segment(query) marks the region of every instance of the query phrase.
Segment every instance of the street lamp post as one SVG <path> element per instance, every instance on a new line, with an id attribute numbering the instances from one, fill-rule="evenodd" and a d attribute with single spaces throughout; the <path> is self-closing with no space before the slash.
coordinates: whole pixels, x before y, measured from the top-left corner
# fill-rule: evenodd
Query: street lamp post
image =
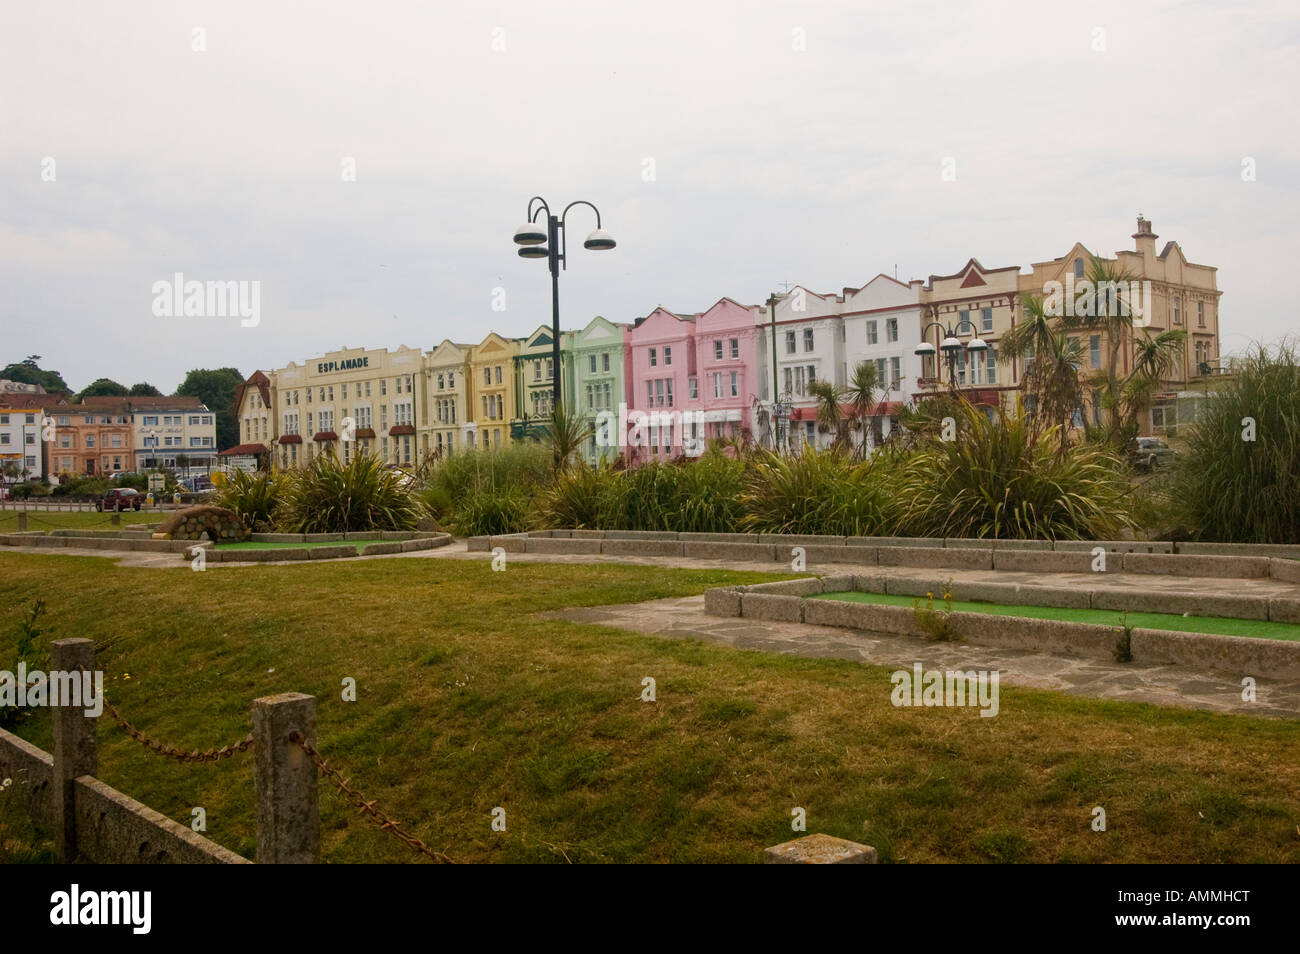
<path id="1" fill-rule="evenodd" d="M 776 318 L 775 311 L 777 303 L 784 299 L 786 295 L 773 292 L 766 302 L 769 312 L 772 372 L 771 411 L 771 425 L 773 437 L 773 451 L 779 451 L 780 443 L 780 424 L 782 409 L 788 416 L 790 400 L 781 402 L 778 396 L 778 372 Z"/>
<path id="2" fill-rule="evenodd" d="M 937 350 L 942 351 L 948 360 L 950 385 L 953 392 L 957 393 L 956 378 L 956 358 L 963 348 L 970 353 L 975 354 L 988 351 L 989 345 L 979 337 L 978 331 L 969 319 L 961 319 L 955 325 L 945 325 L 935 319 L 923 328 L 921 338 L 925 338 L 931 328 L 938 328 L 942 336 Z M 913 352 L 922 358 L 937 354 L 936 347 L 923 339 Z M 962 332 L 962 326 L 968 326 L 974 337 L 964 346 L 956 336 Z M 936 374 L 940 374 L 938 365 L 936 361 Z"/>
<path id="3" fill-rule="evenodd" d="M 558 410 L 561 403 L 561 341 L 558 286 L 560 268 L 567 269 L 566 221 L 569 210 L 578 205 L 587 205 L 596 215 L 596 229 L 590 233 L 584 242 L 584 247 L 591 250 L 608 250 L 617 246 L 613 237 L 601 227 L 600 213 L 594 204 L 583 200 L 572 201 L 559 216 L 553 214 L 543 198 L 536 196 L 529 200 L 526 223 L 515 230 L 514 241 L 519 246 L 518 255 L 523 258 L 547 259 L 552 279 L 553 343 L 553 362 L 552 377 L 554 405 Z M 544 216 L 544 222 L 538 220 Z"/>

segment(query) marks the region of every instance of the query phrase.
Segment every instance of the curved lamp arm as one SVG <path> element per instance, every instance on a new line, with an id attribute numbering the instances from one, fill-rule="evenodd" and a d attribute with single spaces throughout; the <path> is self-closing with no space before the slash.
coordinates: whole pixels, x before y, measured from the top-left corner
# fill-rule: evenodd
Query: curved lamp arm
<path id="1" fill-rule="evenodd" d="M 536 222 L 536 215 L 537 211 L 544 210 L 549 217 L 550 211 L 549 207 L 543 198 L 539 196 L 534 196 L 529 200 L 527 221 L 532 222 Z M 534 211 L 534 203 L 538 203 L 538 207 Z"/>

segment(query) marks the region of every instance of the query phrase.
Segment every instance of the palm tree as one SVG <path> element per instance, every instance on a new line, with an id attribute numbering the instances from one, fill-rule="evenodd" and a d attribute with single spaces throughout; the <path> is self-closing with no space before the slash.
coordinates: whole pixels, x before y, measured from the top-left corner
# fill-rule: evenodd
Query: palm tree
<path id="1" fill-rule="evenodd" d="M 580 457 L 583 445 L 594 433 L 594 429 L 588 420 L 576 413 L 569 411 L 566 405 L 558 401 L 554 406 L 546 427 L 544 443 L 553 451 L 556 469 L 565 469 Z"/>
<path id="2" fill-rule="evenodd" d="M 860 439 L 855 450 L 855 456 L 865 456 L 867 445 L 867 422 L 871 411 L 875 404 L 875 393 L 879 385 L 876 365 L 872 362 L 862 361 L 854 366 L 849 383 L 843 393 L 851 408 L 852 428 L 860 433 Z"/>
<path id="3" fill-rule="evenodd" d="M 807 393 L 816 400 L 816 418 L 820 430 L 836 432 L 833 446 L 842 448 L 847 438 L 847 429 L 843 427 L 841 401 L 843 390 L 828 380 L 818 380 L 807 385 Z"/>

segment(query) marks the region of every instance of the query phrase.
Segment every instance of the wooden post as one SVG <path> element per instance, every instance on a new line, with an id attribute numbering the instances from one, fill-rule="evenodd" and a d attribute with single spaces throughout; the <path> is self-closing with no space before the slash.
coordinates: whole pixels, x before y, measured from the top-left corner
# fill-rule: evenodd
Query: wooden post
<path id="1" fill-rule="evenodd" d="M 314 864 L 320 861 L 317 767 L 300 745 L 290 740 L 291 733 L 300 732 L 313 747 L 316 741 L 314 696 L 297 693 L 285 693 L 254 700 L 252 713 L 255 759 L 255 782 L 257 830 L 256 862 L 260 864 Z"/>
<path id="2" fill-rule="evenodd" d="M 55 843 L 60 859 L 65 863 L 75 862 L 78 855 L 76 829 L 75 780 L 83 775 L 96 776 L 97 764 L 95 738 L 96 718 L 87 716 L 84 711 L 90 700 L 82 699 L 83 707 L 62 706 L 52 707 L 54 780 L 53 800 L 54 804 Z M 83 638 L 69 638 L 50 642 L 53 670 L 74 674 L 80 679 L 79 665 L 89 672 L 94 670 L 93 641 Z"/>

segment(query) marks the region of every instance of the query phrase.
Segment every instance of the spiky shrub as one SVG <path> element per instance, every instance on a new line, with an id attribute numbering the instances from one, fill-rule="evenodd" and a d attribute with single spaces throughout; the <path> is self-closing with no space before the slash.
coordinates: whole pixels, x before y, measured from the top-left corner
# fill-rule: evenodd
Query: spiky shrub
<path id="1" fill-rule="evenodd" d="M 231 510 L 239 516 L 250 530 L 257 532 L 268 530 L 275 525 L 277 508 L 280 504 L 285 485 L 285 478 L 281 475 L 268 471 L 249 472 L 233 471 L 211 501 L 215 506 Z"/>
<path id="2" fill-rule="evenodd" d="M 416 527 L 420 514 L 417 502 L 407 485 L 405 475 L 387 467 L 378 457 L 362 453 L 346 464 L 341 464 L 333 454 L 323 454 L 301 471 L 293 472 L 285 481 L 282 510 L 277 512 L 278 522 L 286 531 L 301 533 L 330 533 L 372 530 L 410 530 Z"/>
<path id="3" fill-rule="evenodd" d="M 545 494 L 542 507 L 542 522 L 549 527 L 575 529 L 602 529 L 602 501 L 609 496 L 612 484 L 622 477 L 622 472 L 615 472 L 603 463 L 594 467 L 582 462 L 578 462 L 558 472 L 554 481 Z"/>
<path id="4" fill-rule="evenodd" d="M 462 536 L 496 535 L 519 532 L 529 529 L 532 517 L 531 501 L 518 490 L 509 489 L 501 491 L 474 491 L 460 503 L 450 522 L 455 533 Z"/>
<path id="5" fill-rule="evenodd" d="M 1132 526 L 1130 486 L 1124 464 L 1107 449 L 1094 443 L 1061 444 L 1055 427 L 1037 433 L 1022 411 L 991 422 L 981 410 L 964 401 L 958 413 L 956 439 L 951 441 L 927 437 L 908 455 L 893 484 L 899 509 L 899 533 L 920 536 L 1019 539 L 1107 539 Z"/>
<path id="6" fill-rule="evenodd" d="M 668 529 L 680 532 L 701 532 L 722 533 L 737 532 L 743 513 L 740 500 L 745 464 L 719 448 L 693 460 L 689 459 L 671 465 L 676 469 L 675 506 L 668 516 Z"/>
<path id="7" fill-rule="evenodd" d="M 1292 341 L 1283 341 L 1274 351 L 1258 346 L 1237 368 L 1234 380 L 1207 400 L 1194 424 L 1184 432 L 1187 452 L 1175 463 L 1174 496 L 1184 525 L 1203 540 L 1257 543 L 1300 543 L 1300 358 Z"/>
<path id="8" fill-rule="evenodd" d="M 847 454 L 806 446 L 798 455 L 784 456 L 765 451 L 756 454 L 745 474 L 740 500 L 744 513 L 739 523 L 743 531 L 770 533 L 849 535 L 876 535 L 888 532 L 892 522 L 890 504 L 881 479 L 882 471 L 867 463 L 854 462 Z"/>
<path id="9" fill-rule="evenodd" d="M 499 447 L 465 450 L 440 460 L 431 467 L 421 482 L 417 494 L 426 511 L 437 520 L 452 525 L 456 524 L 456 515 L 473 496 L 482 493 L 514 493 L 530 499 L 539 494 L 550 483 L 554 462 L 552 452 L 536 442 L 531 441 Z"/>

